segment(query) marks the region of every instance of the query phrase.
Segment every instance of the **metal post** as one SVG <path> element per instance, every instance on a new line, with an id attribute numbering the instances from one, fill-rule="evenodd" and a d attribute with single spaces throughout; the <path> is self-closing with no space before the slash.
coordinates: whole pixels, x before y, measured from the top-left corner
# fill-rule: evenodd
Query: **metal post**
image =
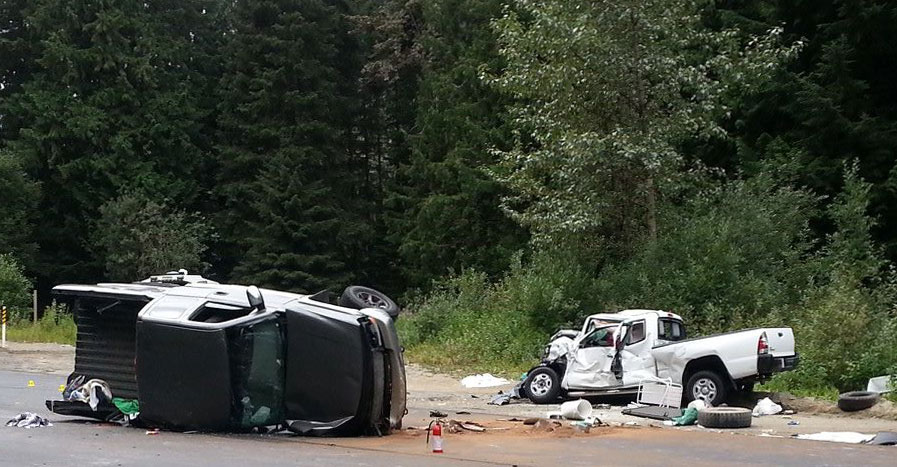
<path id="1" fill-rule="evenodd" d="M 38 321 L 38 306 L 37 295 L 37 291 L 35 288 L 33 291 L 33 320 L 36 325 Z"/>
<path id="2" fill-rule="evenodd" d="M 2 348 L 6 348 L 6 338 L 7 316 L 7 310 L 6 306 L 2 306 L 2 309 L 0 309 L 0 321 L 2 321 L 2 340 L 0 340 L 0 344 L 2 344 Z"/>

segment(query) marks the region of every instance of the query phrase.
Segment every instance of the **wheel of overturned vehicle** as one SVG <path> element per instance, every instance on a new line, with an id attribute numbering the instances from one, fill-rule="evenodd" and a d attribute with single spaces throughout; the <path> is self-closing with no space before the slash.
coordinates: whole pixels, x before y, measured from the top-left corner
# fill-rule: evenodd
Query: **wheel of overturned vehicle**
<path id="1" fill-rule="evenodd" d="M 748 409 L 737 407 L 711 407 L 699 410 L 697 421 L 699 425 L 709 428 L 745 428 L 751 426 L 752 418 L 752 412 Z"/>
<path id="2" fill-rule="evenodd" d="M 394 319 L 399 315 L 400 310 L 397 304 L 386 295 L 374 289 L 360 286 L 348 286 L 338 300 L 339 305 L 345 307 L 358 309 L 367 308 L 378 308 L 383 310 Z"/>
<path id="3" fill-rule="evenodd" d="M 686 388 L 686 395 L 689 401 L 696 400 L 702 400 L 708 403 L 712 406 L 717 406 L 723 403 L 726 398 L 726 387 L 722 379 L 714 372 L 705 370 L 694 373 L 688 380 Z"/>
<path id="4" fill-rule="evenodd" d="M 532 402 L 538 404 L 543 404 L 552 403 L 557 400 L 561 390 L 559 378 L 556 372 L 552 369 L 548 367 L 541 367 L 531 371 L 524 383 L 525 392 Z"/>
<path id="5" fill-rule="evenodd" d="M 838 401 L 838 407 L 843 411 L 857 411 L 869 408 L 875 405 L 879 399 L 879 394 L 874 392 L 866 391 L 853 391 L 840 394 Z"/>

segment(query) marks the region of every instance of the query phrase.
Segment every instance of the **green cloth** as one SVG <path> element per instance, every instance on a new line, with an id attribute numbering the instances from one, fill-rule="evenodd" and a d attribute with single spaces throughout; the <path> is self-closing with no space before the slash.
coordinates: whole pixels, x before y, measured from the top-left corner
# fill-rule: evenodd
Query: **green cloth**
<path id="1" fill-rule="evenodd" d="M 119 411 L 126 415 L 131 415 L 139 413 L 139 404 L 137 400 L 130 400 L 116 397 L 112 399 L 113 404 L 119 409 Z"/>
<path id="2" fill-rule="evenodd" d="M 680 417 L 673 418 L 672 420 L 676 426 L 689 425 L 693 425 L 697 421 L 698 415 L 698 410 L 695 408 L 686 408 Z"/>

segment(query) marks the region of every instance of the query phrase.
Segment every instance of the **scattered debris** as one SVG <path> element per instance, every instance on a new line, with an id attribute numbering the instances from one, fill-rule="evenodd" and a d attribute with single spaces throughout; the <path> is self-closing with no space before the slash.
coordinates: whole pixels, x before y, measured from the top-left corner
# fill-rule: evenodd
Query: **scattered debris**
<path id="1" fill-rule="evenodd" d="M 752 412 L 748 409 L 737 407 L 710 407 L 698 412 L 698 424 L 705 427 L 712 428 L 745 428 L 751 426 L 752 418 Z"/>
<path id="2" fill-rule="evenodd" d="M 787 410 L 782 411 L 783 415 L 792 415 L 796 413 L 796 411 L 795 410 L 787 409 Z"/>
<path id="3" fill-rule="evenodd" d="M 111 390 L 109 386 L 105 381 L 98 379 L 92 379 L 86 381 L 83 375 L 75 378 L 71 381 L 63 392 L 63 398 L 67 401 L 87 403 L 95 412 L 100 403 L 107 403 L 111 402 L 113 398 Z"/>
<path id="4" fill-rule="evenodd" d="M 671 420 L 675 426 L 686 426 L 695 424 L 698 418 L 699 411 L 697 408 L 693 408 L 689 407 L 684 410 L 681 416 L 675 418 Z"/>
<path id="5" fill-rule="evenodd" d="M 484 374 L 479 374 L 468 376 L 462 379 L 461 384 L 466 388 L 480 388 L 498 386 L 512 383 L 510 381 L 502 378 L 498 378 L 488 373 Z"/>
<path id="6" fill-rule="evenodd" d="M 868 391 L 853 391 L 840 394 L 838 401 L 838 407 L 843 411 L 857 411 L 867 409 L 875 405 L 879 400 L 879 393 Z"/>
<path id="7" fill-rule="evenodd" d="M 792 426 L 796 426 L 800 424 L 800 422 L 796 420 L 790 420 L 787 424 L 787 425 Z"/>
<path id="8" fill-rule="evenodd" d="M 9 420 L 5 425 L 8 427 L 28 428 L 26 429 L 41 427 L 51 427 L 52 425 L 48 419 L 30 412 L 24 412 Z"/>
<path id="9" fill-rule="evenodd" d="M 543 419 L 536 417 L 532 417 L 524 420 L 523 423 L 525 425 L 533 425 L 537 424 L 540 420 L 544 420 Z"/>
<path id="10" fill-rule="evenodd" d="M 652 419 L 659 420 L 669 420 L 681 416 L 683 412 L 682 409 L 677 408 L 653 406 L 645 406 L 641 407 L 623 409 L 622 414 Z"/>
<path id="11" fill-rule="evenodd" d="M 866 391 L 873 392 L 880 394 L 889 392 L 893 390 L 892 380 L 896 377 L 893 375 L 885 375 L 877 377 L 870 378 L 868 382 Z"/>
<path id="12" fill-rule="evenodd" d="M 470 413 L 469 411 L 456 411 L 455 414 L 462 415 L 462 414 L 467 415 L 471 414 Z"/>
<path id="13" fill-rule="evenodd" d="M 138 414 L 140 410 L 138 401 L 120 398 L 113 398 L 112 402 L 119 410 L 121 412 L 126 415 L 134 415 Z"/>
<path id="14" fill-rule="evenodd" d="M 757 417 L 767 415 L 772 415 L 780 413 L 783 411 L 783 407 L 780 405 L 772 401 L 769 397 L 765 397 L 757 402 L 752 412 L 753 417 Z"/>
<path id="15" fill-rule="evenodd" d="M 159 429 L 154 429 L 152 430 L 148 430 L 144 433 L 147 435 L 157 435 L 160 433 Z"/>
<path id="16" fill-rule="evenodd" d="M 866 434 L 855 432 L 818 432 L 820 433 L 806 434 L 800 434 L 795 436 L 796 438 L 801 439 L 836 442 L 856 444 L 865 443 L 870 441 L 876 437 L 876 435 Z"/>
<path id="17" fill-rule="evenodd" d="M 428 413 L 430 417 L 439 418 L 444 418 L 448 416 L 448 414 L 444 412 L 436 410 L 432 410 Z"/>
<path id="18" fill-rule="evenodd" d="M 499 393 L 492 398 L 487 404 L 501 406 L 510 404 L 511 395 L 507 394 Z"/>
<path id="19" fill-rule="evenodd" d="M 590 403 L 583 399 L 577 399 L 579 400 L 565 402 L 561 405 L 560 410 L 561 414 L 565 419 L 574 420 L 583 420 L 589 418 L 592 412 L 592 407 Z"/>
<path id="20" fill-rule="evenodd" d="M 593 409 L 604 410 L 606 410 L 611 409 L 611 405 L 606 403 L 601 403 L 593 405 Z"/>
<path id="21" fill-rule="evenodd" d="M 462 429 L 475 432 L 482 432 L 487 431 L 485 427 L 478 423 L 469 421 L 459 423 Z"/>
<path id="22" fill-rule="evenodd" d="M 640 426 L 638 422 L 632 421 L 627 422 L 623 423 L 623 426 Z"/>
<path id="23" fill-rule="evenodd" d="M 584 421 L 577 421 L 570 424 L 575 431 L 581 433 L 589 433 L 592 426 L 592 424 Z"/>
<path id="24" fill-rule="evenodd" d="M 880 432 L 867 444 L 878 445 L 897 445 L 897 432 Z"/>
<path id="25" fill-rule="evenodd" d="M 687 405 L 687 408 L 693 408 L 698 410 L 699 411 L 711 406 L 708 403 L 701 399 L 697 399 L 692 401 Z"/>

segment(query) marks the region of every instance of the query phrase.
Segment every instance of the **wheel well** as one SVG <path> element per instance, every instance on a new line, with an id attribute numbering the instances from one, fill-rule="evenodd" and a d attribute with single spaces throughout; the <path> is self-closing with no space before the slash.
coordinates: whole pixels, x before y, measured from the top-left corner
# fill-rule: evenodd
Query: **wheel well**
<path id="1" fill-rule="evenodd" d="M 700 371 L 711 371 L 719 375 L 723 380 L 727 382 L 731 388 L 735 388 L 735 384 L 725 365 L 719 357 L 714 355 L 707 356 L 692 360 L 688 362 L 683 373 L 682 383 L 684 387 L 692 375 Z"/>

